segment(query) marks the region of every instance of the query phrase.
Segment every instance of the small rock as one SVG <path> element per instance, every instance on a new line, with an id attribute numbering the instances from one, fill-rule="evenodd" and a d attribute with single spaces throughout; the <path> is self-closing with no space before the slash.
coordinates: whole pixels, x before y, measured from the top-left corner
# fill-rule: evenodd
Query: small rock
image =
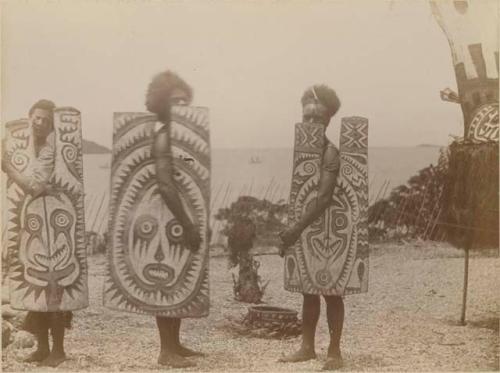
<path id="1" fill-rule="evenodd" d="M 12 325 L 8 322 L 7 321 L 3 321 L 2 324 L 2 348 L 4 348 L 12 342 L 11 339 L 12 332 L 14 329 Z"/>
<path id="2" fill-rule="evenodd" d="M 13 337 L 13 343 L 16 348 L 30 348 L 34 346 L 35 344 L 35 337 L 31 334 L 25 331 L 20 330 L 15 333 Z"/>
<path id="3" fill-rule="evenodd" d="M 2 293 L 1 295 L 2 305 L 7 304 L 11 303 L 10 302 L 9 294 L 8 289 L 6 289 L 3 285 L 2 288 Z"/>
<path id="4" fill-rule="evenodd" d="M 25 319 L 27 315 L 27 312 L 25 311 L 17 311 L 17 313 L 14 317 L 9 320 L 14 327 L 14 328 L 19 330 L 23 329 Z"/>

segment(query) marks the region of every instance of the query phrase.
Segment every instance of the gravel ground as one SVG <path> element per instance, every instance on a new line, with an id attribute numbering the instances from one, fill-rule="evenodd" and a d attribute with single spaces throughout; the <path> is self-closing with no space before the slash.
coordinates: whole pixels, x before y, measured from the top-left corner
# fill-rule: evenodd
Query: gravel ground
<path id="1" fill-rule="evenodd" d="M 346 315 L 342 345 L 345 364 L 342 371 L 486 371 L 499 370 L 500 259 L 496 257 L 472 256 L 470 264 L 469 293 L 466 327 L 458 325 L 462 300 L 463 259 L 459 251 L 449 247 L 417 242 L 400 245 L 394 244 L 380 245 L 373 248 L 370 266 L 370 284 L 368 294 L 346 296 Z M 180 337 L 186 345 L 207 353 L 208 357 L 196 358 L 197 366 L 188 371 L 319 371 L 325 358 L 328 337 L 323 303 L 316 341 L 318 359 L 302 363 L 288 364 L 277 363 L 278 357 L 297 348 L 301 339 L 274 340 L 242 337 L 232 331 L 228 320 L 241 317 L 246 313 L 247 305 L 233 301 L 232 282 L 225 257 L 216 257 L 211 259 L 211 312 L 209 318 L 183 321 Z M 154 318 L 150 316 L 111 311 L 102 306 L 102 296 L 104 255 L 89 258 L 90 275 L 89 282 L 91 299 L 89 308 L 75 313 L 73 328 L 67 335 L 66 349 L 69 359 L 57 368 L 50 368 L 43 371 L 157 371 L 167 369 L 156 364 L 159 344 Z M 260 273 L 263 280 L 271 280 L 264 298 L 264 303 L 300 310 L 302 296 L 283 291 L 282 259 L 274 255 L 258 256 L 261 263 Z M 16 350 L 11 345 L 2 352 L 2 367 L 4 371 L 42 371 L 35 365 L 21 362 L 33 349 Z"/>

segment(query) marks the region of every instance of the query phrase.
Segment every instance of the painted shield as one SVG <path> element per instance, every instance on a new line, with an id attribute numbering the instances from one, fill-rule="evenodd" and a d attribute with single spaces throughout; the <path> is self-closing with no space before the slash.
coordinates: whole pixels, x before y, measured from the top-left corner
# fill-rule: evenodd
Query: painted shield
<path id="1" fill-rule="evenodd" d="M 9 254 L 10 299 L 12 308 L 34 311 L 48 312 L 77 310 L 88 306 L 87 269 L 84 235 L 85 230 L 84 221 L 81 119 L 79 111 L 72 108 L 59 108 L 54 111 L 54 152 L 53 157 L 54 167 L 49 182 L 55 192 L 33 198 L 11 180 L 7 179 L 7 227 L 5 241 Z M 32 142 L 31 132 L 27 119 L 8 123 L 6 127 L 6 144 L 13 166 L 20 172 L 31 177 L 33 170 L 38 166 Z"/>
<path id="2" fill-rule="evenodd" d="M 109 227 L 111 246 L 109 251 L 108 274 L 104 287 L 104 304 L 112 309 L 172 317 L 202 317 L 208 315 L 209 307 L 208 262 L 208 229 L 210 190 L 210 157 L 208 112 L 207 108 L 183 107 L 172 107 L 170 132 L 174 169 L 174 178 L 184 207 L 193 222 L 199 227 L 202 243 L 199 252 L 193 253 L 183 245 L 183 228 L 175 218 L 160 196 L 155 171 L 155 163 L 151 152 L 157 124 L 155 115 L 143 113 L 114 113 L 114 128 Z"/>
<path id="3" fill-rule="evenodd" d="M 499 53 L 498 14 L 500 6 L 498 1 L 466 1 L 444 0 L 430 0 L 431 8 L 435 18 L 447 37 L 451 51 L 457 83 L 459 98 L 464 118 L 464 138 L 476 143 L 487 142 L 499 142 L 498 106 L 499 92 Z"/>
<path id="4" fill-rule="evenodd" d="M 477 143 L 484 142 L 499 142 L 499 108 L 498 104 L 487 104 L 478 108 L 474 114 L 471 121 L 467 138 L 472 141 Z"/>
<path id="5" fill-rule="evenodd" d="M 337 295 L 360 293 L 368 291 L 368 263 L 369 257 L 367 220 L 368 198 L 368 167 L 367 163 L 368 119 L 357 117 L 342 118 L 340 142 L 340 169 L 336 187 L 332 195 L 331 205 L 322 216 L 305 229 L 297 243 L 285 253 L 285 290 L 310 294 Z M 301 123 L 296 125 L 292 181 L 289 210 L 289 225 L 294 224 L 315 201 L 317 196 L 323 154 L 326 141 L 323 125 L 315 124 Z"/>

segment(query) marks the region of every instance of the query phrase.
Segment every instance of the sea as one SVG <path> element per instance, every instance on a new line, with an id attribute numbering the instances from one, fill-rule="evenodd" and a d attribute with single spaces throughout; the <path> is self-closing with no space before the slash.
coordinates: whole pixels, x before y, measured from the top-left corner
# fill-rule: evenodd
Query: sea
<path id="1" fill-rule="evenodd" d="M 257 149 L 239 149 L 212 149 L 211 200 L 211 214 L 214 215 L 220 208 L 228 206 L 240 196 L 244 195 L 267 199 L 273 202 L 286 203 L 289 195 L 292 170 L 293 148 Z M 369 199 L 371 203 L 389 194 L 393 188 L 406 183 L 409 178 L 423 168 L 432 164 L 436 165 L 439 157 L 440 146 L 416 146 L 414 147 L 369 147 Z M 107 213 L 109 201 L 111 154 L 84 154 L 84 171 L 86 223 L 86 229 L 102 233 L 107 230 Z"/>

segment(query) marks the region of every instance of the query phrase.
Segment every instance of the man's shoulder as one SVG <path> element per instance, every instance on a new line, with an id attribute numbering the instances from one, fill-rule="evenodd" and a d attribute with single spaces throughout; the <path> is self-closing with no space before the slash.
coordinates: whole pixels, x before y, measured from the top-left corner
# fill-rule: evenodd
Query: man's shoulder
<path id="1" fill-rule="evenodd" d="M 54 147 L 55 145 L 55 131 L 52 131 L 47 135 L 46 142 L 48 145 Z"/>
<path id="2" fill-rule="evenodd" d="M 332 143 L 328 140 L 327 141 L 327 142 L 323 156 L 322 168 L 329 171 L 335 171 L 339 169 L 340 165 L 340 154 L 338 148 Z"/>
<path id="3" fill-rule="evenodd" d="M 326 139 L 326 149 L 332 149 L 337 151 L 338 153 L 338 147 L 332 142 L 327 138 Z"/>
<path id="4" fill-rule="evenodd" d="M 335 158 L 339 156 L 339 150 L 337 146 L 333 143 L 327 139 L 327 142 L 325 147 L 324 156 L 325 158 L 329 158 L 333 157 Z"/>

